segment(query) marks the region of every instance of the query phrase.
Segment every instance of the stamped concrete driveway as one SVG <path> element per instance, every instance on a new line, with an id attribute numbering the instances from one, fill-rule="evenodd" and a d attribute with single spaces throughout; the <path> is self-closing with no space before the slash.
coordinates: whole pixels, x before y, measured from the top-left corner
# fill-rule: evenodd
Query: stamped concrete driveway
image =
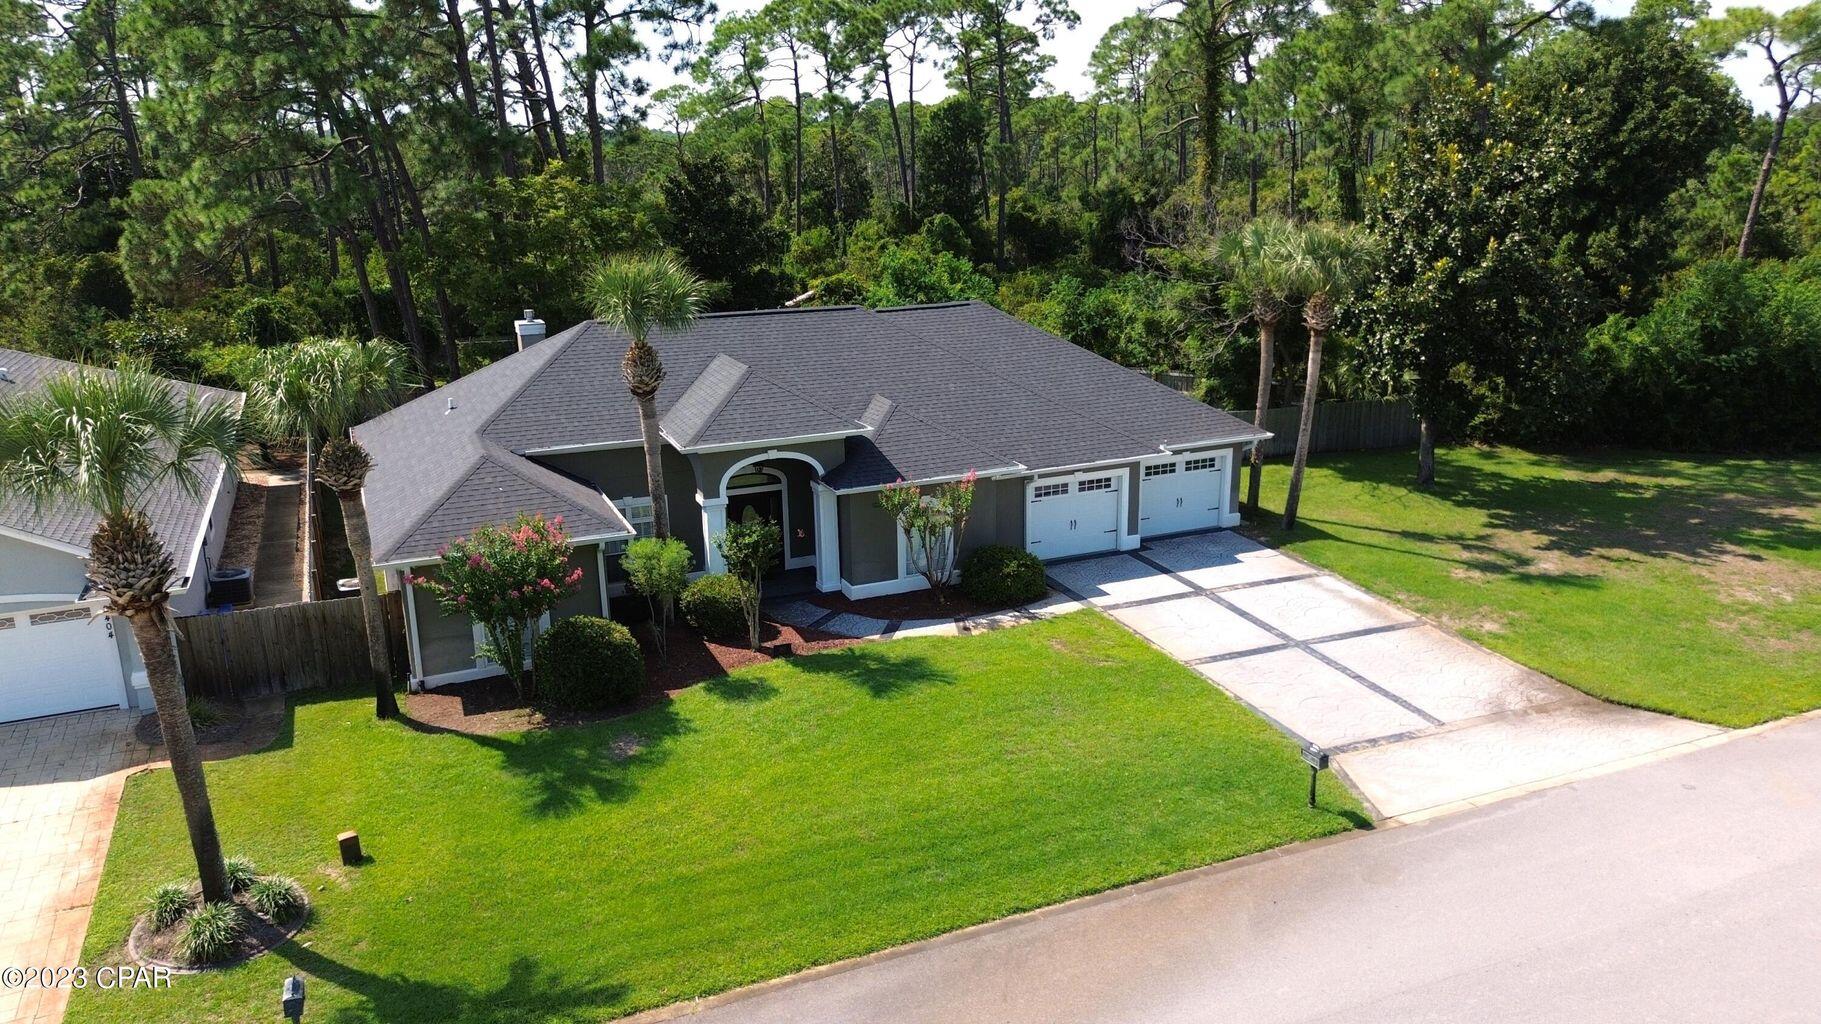
<path id="1" fill-rule="evenodd" d="M 1463 639 L 1318 569 L 1229 531 L 1165 539 L 1126 553 L 1051 565 L 1048 574 L 1062 590 L 1108 614 L 1211 680 L 1301 743 L 1319 745 L 1382 817 L 1408 817 L 1451 809 L 1469 802 L 1695 740 L 1719 731 L 1715 727 L 1601 702 Z"/>
<path id="2" fill-rule="evenodd" d="M 132 739 L 133 716 L 126 711 L 95 711 L 0 726 L 0 967 L 75 966 L 104 863 L 127 768 L 144 762 L 151 750 Z M 53 1024 L 62 1018 L 69 990 L 0 989 L 0 1024 Z"/>

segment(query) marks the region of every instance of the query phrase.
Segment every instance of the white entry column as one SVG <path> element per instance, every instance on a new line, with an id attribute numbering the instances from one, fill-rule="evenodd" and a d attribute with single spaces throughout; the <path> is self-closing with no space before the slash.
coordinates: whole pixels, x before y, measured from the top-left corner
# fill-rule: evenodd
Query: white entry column
<path id="1" fill-rule="evenodd" d="M 726 567 L 716 542 L 726 531 L 726 510 L 728 502 L 725 497 L 705 498 L 698 491 L 697 498 L 703 510 L 703 530 L 705 570 L 711 573 L 726 572 Z"/>
<path id="2" fill-rule="evenodd" d="M 841 577 L 836 492 L 820 481 L 812 481 L 815 502 L 816 558 L 817 589 L 823 593 L 839 590 Z"/>

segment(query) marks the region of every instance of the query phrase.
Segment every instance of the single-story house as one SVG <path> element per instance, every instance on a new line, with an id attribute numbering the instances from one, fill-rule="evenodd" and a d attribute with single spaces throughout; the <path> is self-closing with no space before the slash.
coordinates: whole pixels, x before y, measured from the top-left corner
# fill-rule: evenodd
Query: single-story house
<path id="1" fill-rule="evenodd" d="M 1135 548 L 1146 538 L 1238 524 L 1238 463 L 1246 448 L 1269 434 L 982 303 L 963 302 L 876 310 L 851 306 L 720 313 L 652 339 L 669 373 L 658 400 L 671 527 L 706 572 L 724 568 L 712 540 L 750 509 L 782 525 L 788 570 L 812 572 L 816 588 L 862 598 L 922 588 L 901 534 L 877 504 L 877 491 L 898 480 L 930 484 L 978 474 L 973 515 L 959 548 L 1006 543 L 1050 560 Z M 522 512 L 565 517 L 585 583 L 556 614 L 602 613 L 619 586 L 615 556 L 628 539 L 649 529 L 651 514 L 636 407 L 620 377 L 625 335 L 591 320 L 549 337 L 527 311 L 517 353 L 356 428 L 375 465 L 364 494 L 377 564 L 404 588 L 414 687 L 444 685 L 492 671 L 475 657 L 477 627 L 463 617 L 445 617 L 432 599 L 402 579 L 436 563 L 438 548 L 486 523 L 506 523 Z"/>
<path id="2" fill-rule="evenodd" d="M 93 592 L 86 576 L 86 558 L 98 517 L 84 508 L 62 503 L 41 511 L 17 497 L 0 495 L 0 722 L 107 707 L 151 709 L 153 705 L 138 648 L 127 625 L 102 613 L 105 601 Z M 219 459 L 203 465 L 201 491 L 192 495 L 173 482 L 162 483 L 145 501 L 145 511 L 178 567 L 170 609 L 179 616 L 205 612 L 207 581 L 224 544 L 236 486 Z M 22 396 L 53 378 L 79 369 L 77 364 L 0 347 L 0 403 Z M 180 383 L 204 401 L 243 402 L 239 393 Z"/>

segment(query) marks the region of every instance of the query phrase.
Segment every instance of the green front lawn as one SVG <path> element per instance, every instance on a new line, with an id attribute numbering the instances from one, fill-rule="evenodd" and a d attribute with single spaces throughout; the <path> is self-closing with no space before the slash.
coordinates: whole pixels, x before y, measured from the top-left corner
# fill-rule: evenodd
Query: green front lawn
<path id="1" fill-rule="evenodd" d="M 1287 466 L 1268 466 L 1260 529 L 1266 540 L 1425 614 L 1498 651 L 1601 698 L 1730 726 L 1744 726 L 1821 706 L 1821 459 L 1672 456 L 1627 452 L 1551 456 L 1514 449 L 1458 448 L 1439 452 L 1436 488 L 1414 488 L 1415 454 L 1400 452 L 1319 457 L 1309 466 L 1298 529 L 1286 538 L 1279 527 Z"/>
<path id="2" fill-rule="evenodd" d="M 229 972 L 179 979 L 174 992 L 76 992 L 69 1021 L 233 1023 L 276 1018 L 280 980 L 294 971 L 309 977 L 309 1020 L 407 1022 L 595 1020 L 757 981 L 1164 873 L 1344 830 L 1360 822 L 1356 802 L 1324 776 L 1320 810 L 1305 807 L 1307 773 L 1293 744 L 1207 683 L 1094 612 L 974 637 L 896 640 L 768 665 L 695 688 L 663 707 L 595 726 L 490 737 L 422 733 L 372 720 L 367 699 L 340 696 L 301 700 L 273 750 L 209 766 L 214 803 L 226 847 L 306 882 L 317 916 L 300 941 Z M 83 959 L 97 964 L 117 946 L 155 884 L 185 874 L 187 847 L 170 779 L 156 771 L 128 783 Z M 333 864 L 336 832 L 357 827 L 373 862 L 345 873 Z"/>

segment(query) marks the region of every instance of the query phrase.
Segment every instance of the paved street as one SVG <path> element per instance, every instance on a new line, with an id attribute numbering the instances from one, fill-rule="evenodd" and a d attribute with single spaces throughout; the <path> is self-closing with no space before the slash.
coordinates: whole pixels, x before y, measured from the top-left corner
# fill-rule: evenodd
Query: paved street
<path id="1" fill-rule="evenodd" d="M 1708 1024 L 1814 1021 L 1821 990 L 1821 719 L 1808 719 L 1464 813 L 1270 854 L 941 939 L 856 967 L 779 985 L 686 1018 L 693 1024 L 902 1024 L 993 1020 L 997 1024 L 1369 1022 L 1702 1022 Z"/>
<path id="2" fill-rule="evenodd" d="M 1604 703 L 1453 635 L 1334 576 L 1226 530 L 1154 541 L 1137 551 L 1051 565 L 1048 573 L 1065 591 L 1101 609 L 1217 684 L 1296 739 L 1326 748 L 1380 817 L 1395 817 L 1458 809 L 1469 801 L 1695 740 L 1720 731 L 1711 726 Z"/>
<path id="3" fill-rule="evenodd" d="M 0 967 L 73 966 L 77 961 L 104 863 L 125 775 L 121 770 L 143 762 L 151 752 L 132 738 L 133 713 L 106 709 L 0 726 L 0 927 Z M 0 1024 L 31 1024 L 60 1021 L 68 989 L 0 990 Z"/>

